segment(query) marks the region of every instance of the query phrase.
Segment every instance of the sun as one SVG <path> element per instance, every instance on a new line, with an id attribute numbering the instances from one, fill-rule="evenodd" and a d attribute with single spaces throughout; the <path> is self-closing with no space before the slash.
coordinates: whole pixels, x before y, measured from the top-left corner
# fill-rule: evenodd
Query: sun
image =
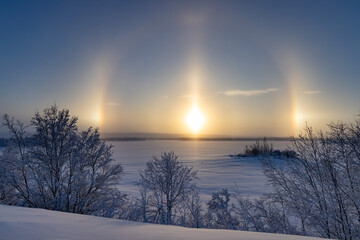
<path id="1" fill-rule="evenodd" d="M 186 120 L 188 125 L 192 130 L 195 133 L 197 133 L 203 126 L 205 122 L 205 118 L 198 108 L 197 105 L 194 105 L 194 106 L 190 112 L 188 114 Z"/>

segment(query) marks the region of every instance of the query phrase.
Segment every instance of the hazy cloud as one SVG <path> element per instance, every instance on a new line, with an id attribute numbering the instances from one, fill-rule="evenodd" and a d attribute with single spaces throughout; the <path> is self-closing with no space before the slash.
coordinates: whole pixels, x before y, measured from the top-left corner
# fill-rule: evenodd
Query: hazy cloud
<path id="1" fill-rule="evenodd" d="M 253 90 L 229 90 L 222 92 L 219 93 L 222 94 L 229 96 L 254 96 L 264 94 L 271 92 L 278 91 L 278 89 L 274 88 L 267 88 L 269 89 Z"/>
<path id="2" fill-rule="evenodd" d="M 315 91 L 306 91 L 303 93 L 309 95 L 318 94 L 322 92 L 317 90 Z"/>

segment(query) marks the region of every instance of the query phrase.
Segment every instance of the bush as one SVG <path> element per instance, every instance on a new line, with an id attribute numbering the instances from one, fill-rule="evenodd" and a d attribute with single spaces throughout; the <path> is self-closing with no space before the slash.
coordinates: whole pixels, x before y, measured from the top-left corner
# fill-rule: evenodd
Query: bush
<path id="1" fill-rule="evenodd" d="M 273 146 L 267 142 L 266 138 L 265 137 L 262 141 L 256 140 L 256 142 L 255 143 L 248 146 L 247 144 L 245 147 L 243 156 L 256 156 L 263 155 L 261 156 L 270 155 L 273 151 Z"/>

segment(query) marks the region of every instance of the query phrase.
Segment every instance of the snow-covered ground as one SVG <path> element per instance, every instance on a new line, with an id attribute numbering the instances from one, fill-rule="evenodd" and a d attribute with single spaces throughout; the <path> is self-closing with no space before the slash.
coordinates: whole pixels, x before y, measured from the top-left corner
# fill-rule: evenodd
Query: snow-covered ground
<path id="1" fill-rule="evenodd" d="M 138 190 L 135 183 L 139 180 L 139 170 L 145 169 L 147 161 L 151 160 L 153 156 L 160 156 L 161 153 L 167 151 L 173 151 L 179 156 L 179 160 L 183 161 L 186 165 L 191 166 L 198 171 L 198 177 L 197 184 L 200 189 L 201 197 L 203 201 L 209 200 L 212 193 L 223 188 L 234 189 L 236 183 L 241 194 L 252 197 L 258 196 L 270 190 L 266 183 L 266 179 L 263 173 L 261 165 L 258 158 L 231 159 L 228 155 L 241 152 L 245 146 L 254 143 L 249 141 L 193 141 L 161 140 L 152 140 L 150 141 L 109 141 L 108 143 L 114 145 L 114 159 L 122 164 L 124 168 L 124 175 L 119 187 L 122 192 L 138 195 Z M 287 141 L 274 141 L 272 143 L 275 149 L 283 150 L 291 144 Z"/>
<path id="2" fill-rule="evenodd" d="M 0 240 L 85 240 L 108 240 L 112 239 L 121 240 L 184 240 L 188 239 L 195 240 L 207 240 L 216 239 L 229 240 L 233 239 L 242 240 L 303 240 L 310 239 L 314 240 L 320 238 L 312 238 L 296 236 L 276 234 L 271 234 L 239 231 L 204 229 L 193 229 L 174 226 L 170 226 L 132 222 L 120 220 L 74 214 L 38 209 L 34 209 L 0 205 Z"/>

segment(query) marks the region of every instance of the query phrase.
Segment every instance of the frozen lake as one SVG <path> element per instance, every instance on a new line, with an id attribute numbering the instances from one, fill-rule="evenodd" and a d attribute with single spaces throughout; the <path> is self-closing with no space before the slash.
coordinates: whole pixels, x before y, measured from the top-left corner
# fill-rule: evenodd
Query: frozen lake
<path id="1" fill-rule="evenodd" d="M 198 171 L 198 175 L 197 186 L 201 189 L 202 200 L 208 200 L 212 192 L 225 188 L 234 189 L 236 183 L 237 187 L 244 195 L 253 196 L 257 196 L 267 191 L 266 180 L 263 174 L 260 162 L 257 158 L 234 159 L 227 156 L 230 154 L 239 153 L 247 146 L 255 142 L 253 141 L 191 141 L 169 140 L 149 140 L 147 141 L 108 141 L 108 143 L 114 145 L 113 149 L 114 153 L 113 157 L 123 165 L 125 174 L 121 183 L 120 187 L 123 192 L 138 195 L 138 190 L 135 183 L 139 180 L 139 170 L 144 169 L 147 161 L 151 160 L 153 156 L 159 156 L 163 152 L 173 151 L 179 156 L 179 160 L 183 161 L 186 165 L 191 166 Z M 268 141 L 273 144 L 274 149 L 285 149 L 291 144 L 287 141 Z"/>

